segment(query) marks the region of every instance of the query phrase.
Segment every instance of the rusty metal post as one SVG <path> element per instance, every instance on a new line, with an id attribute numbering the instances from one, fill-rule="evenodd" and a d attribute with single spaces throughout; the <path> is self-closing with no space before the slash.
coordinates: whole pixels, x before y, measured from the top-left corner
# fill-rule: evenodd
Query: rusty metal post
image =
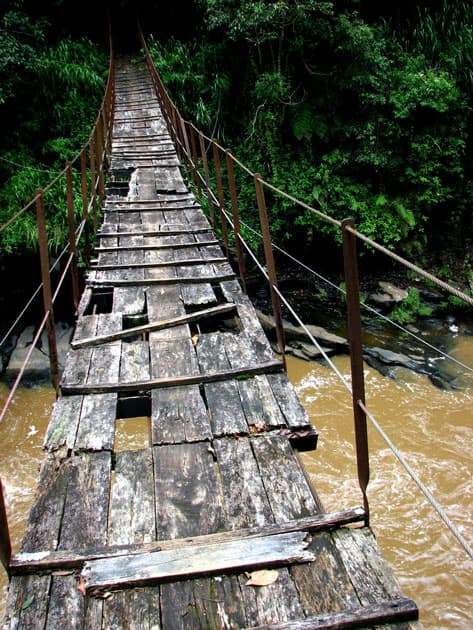
<path id="1" fill-rule="evenodd" d="M 98 183 L 98 189 L 99 207 L 101 206 L 104 194 L 104 172 L 103 149 L 103 135 L 102 120 L 100 114 L 97 120 L 95 138 L 96 136 L 96 160 Z"/>
<path id="2" fill-rule="evenodd" d="M 58 391 L 59 387 L 59 369 L 56 338 L 54 315 L 52 297 L 51 281 L 49 269 L 49 260 L 46 223 L 44 203 L 44 192 L 39 188 L 36 192 L 37 198 L 36 204 L 39 248 L 42 280 L 43 299 L 45 312 L 49 314 L 46 325 L 48 339 L 51 379 L 53 387 Z"/>
<path id="3" fill-rule="evenodd" d="M 184 152 L 185 158 L 187 166 L 192 178 L 192 165 L 191 167 L 192 162 L 191 151 L 185 122 L 180 115 L 181 134 L 183 138 L 184 148 L 185 146 Z"/>
<path id="4" fill-rule="evenodd" d="M 244 293 L 247 294 L 246 283 L 246 274 L 241 235 L 241 231 L 239 219 L 238 199 L 237 198 L 236 185 L 234 173 L 232 155 L 230 149 L 225 150 L 226 158 L 227 176 L 230 194 L 235 235 L 235 243 L 236 247 L 240 279 Z"/>
<path id="5" fill-rule="evenodd" d="M 93 226 L 94 234 L 98 233 L 97 232 L 97 194 L 96 171 L 95 148 L 95 142 L 93 134 L 90 139 L 89 148 L 90 169 L 91 187 L 92 212 L 93 218 Z"/>
<path id="6" fill-rule="evenodd" d="M 347 315 L 351 368 L 353 410 L 354 414 L 355 436 L 359 485 L 363 496 L 364 507 L 366 514 L 366 524 L 369 525 L 369 507 L 367 495 L 367 488 L 369 481 L 369 457 L 366 415 L 358 403 L 365 404 L 365 395 L 362 344 L 362 335 L 358 267 L 356 245 L 356 236 L 346 228 L 354 228 L 354 223 L 352 219 L 345 219 L 342 223 L 343 253 L 346 288 Z"/>
<path id="7" fill-rule="evenodd" d="M 87 265 L 90 265 L 91 250 L 90 239 L 90 232 L 88 208 L 88 197 L 87 176 L 86 149 L 83 148 L 80 155 L 81 171 L 81 187 L 83 211 L 85 243 L 85 254 Z"/>
<path id="8" fill-rule="evenodd" d="M 225 247 L 227 259 L 229 257 L 228 228 L 225 214 L 224 213 L 225 202 L 222 182 L 220 158 L 218 144 L 212 139 L 213 154 L 217 187 L 217 191 L 219 206 L 220 217 L 221 221 L 222 235 Z"/>
<path id="9" fill-rule="evenodd" d="M 211 193 L 209 172 L 208 163 L 203 133 L 199 130 L 199 141 L 203 165 L 204 169 L 204 173 L 206 188 L 207 197 L 209 210 L 209 216 L 212 226 L 214 226 L 215 220 L 213 202 Z"/>
<path id="10" fill-rule="evenodd" d="M 80 299 L 79 284 L 78 261 L 78 253 L 76 243 L 75 229 L 74 210 L 73 174 L 71 164 L 70 162 L 66 162 L 66 179 L 67 201 L 68 218 L 69 240 L 69 251 L 72 256 L 71 272 L 72 280 L 72 287 L 73 301 L 76 314 Z"/>
<path id="11" fill-rule="evenodd" d="M 195 130 L 193 123 L 190 123 L 191 141 L 192 153 L 194 166 L 195 182 L 197 185 L 199 199 L 202 195 L 201 181 L 200 181 L 198 160 L 197 147 L 196 145 Z"/>
<path id="12" fill-rule="evenodd" d="M 8 575 L 10 571 L 9 567 L 12 553 L 11 543 L 8 524 L 6 507 L 3 489 L 3 484 L 0 478 L 0 561 Z"/>
<path id="13" fill-rule="evenodd" d="M 285 353 L 285 344 L 280 301 L 279 296 L 275 290 L 277 286 L 277 279 L 275 266 L 266 204 L 263 186 L 260 175 L 255 173 L 254 180 L 261 228 L 263 239 L 265 258 L 269 278 L 271 298 L 276 327 L 276 332 L 277 340 L 280 351 L 284 359 Z"/>

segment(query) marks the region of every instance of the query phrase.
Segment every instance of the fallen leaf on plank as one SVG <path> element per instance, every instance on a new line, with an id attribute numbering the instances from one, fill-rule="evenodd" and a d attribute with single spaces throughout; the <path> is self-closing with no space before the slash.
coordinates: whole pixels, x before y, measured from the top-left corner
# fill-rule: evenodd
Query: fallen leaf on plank
<path id="1" fill-rule="evenodd" d="M 250 579 L 246 583 L 247 586 L 267 586 L 273 584 L 278 578 L 278 570 L 258 570 L 260 571 L 255 571 L 250 574 Z"/>

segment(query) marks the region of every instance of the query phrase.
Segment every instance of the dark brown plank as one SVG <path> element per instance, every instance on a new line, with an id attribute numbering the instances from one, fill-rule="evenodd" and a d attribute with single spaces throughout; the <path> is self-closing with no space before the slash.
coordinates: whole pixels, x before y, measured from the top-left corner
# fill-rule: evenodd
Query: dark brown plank
<path id="1" fill-rule="evenodd" d="M 98 627 L 109 629 L 146 630 L 160 630 L 161 626 L 160 603 L 159 590 L 156 588 L 144 587 L 139 589 L 116 592 L 104 600 L 103 609 L 103 624 Z"/>
<path id="2" fill-rule="evenodd" d="M 30 512 L 21 548 L 22 552 L 33 552 L 57 549 L 61 524 L 62 514 L 66 498 L 68 480 L 66 463 L 58 463 L 54 457 L 50 457 L 42 464 L 38 486 L 32 508 Z"/>
<path id="3" fill-rule="evenodd" d="M 270 623 L 275 621 L 282 622 L 300 618 L 305 616 L 299 602 L 297 590 L 288 570 L 285 567 L 278 570 L 278 580 L 269 586 L 258 587 L 246 586 L 247 576 L 239 576 L 242 593 L 244 599 L 248 621 L 248 627 L 260 624 Z"/>
<path id="4" fill-rule="evenodd" d="M 384 600 L 377 603 L 340 612 L 326 614 L 286 623 L 271 623 L 254 627 L 250 630 L 313 630 L 317 629 L 324 630 L 346 630 L 354 628 L 364 628 L 379 624 L 383 624 L 395 622 L 414 621 L 418 619 L 418 609 L 414 602 L 407 598 L 392 600 Z"/>
<path id="5" fill-rule="evenodd" d="M 152 452 L 149 448 L 137 451 L 130 451 L 120 452 L 116 454 L 115 472 L 112 487 L 109 523 L 108 528 L 108 545 L 120 545 L 153 542 L 156 538 L 156 531 L 154 501 L 154 485 Z"/>
<path id="6" fill-rule="evenodd" d="M 24 577 L 14 577 L 10 583 L 5 615 L 3 621 L 2 630 L 15 630 L 18 628 L 22 628 L 34 630 L 41 630 L 45 627 L 49 600 L 49 593 L 51 576 L 22 576 Z"/>
<path id="7" fill-rule="evenodd" d="M 217 531 L 223 527 L 224 519 L 213 456 L 207 443 L 185 444 L 153 447 L 153 455 L 155 468 L 157 533 L 159 539 L 173 538 L 200 535 Z"/>
<path id="8" fill-rule="evenodd" d="M 75 551 L 96 545 L 105 545 L 107 536 L 107 526 L 111 465 L 111 455 L 108 451 L 91 454 L 82 454 L 67 461 L 68 475 L 68 484 L 61 529 L 59 545 L 59 549 Z"/>
<path id="9" fill-rule="evenodd" d="M 86 601 L 83 595 L 78 589 L 77 575 L 69 575 L 67 576 L 53 576 L 52 580 L 50 598 L 46 628 L 51 630 L 63 627 L 67 624 L 68 630 L 82 630 L 84 627 L 84 617 Z"/>

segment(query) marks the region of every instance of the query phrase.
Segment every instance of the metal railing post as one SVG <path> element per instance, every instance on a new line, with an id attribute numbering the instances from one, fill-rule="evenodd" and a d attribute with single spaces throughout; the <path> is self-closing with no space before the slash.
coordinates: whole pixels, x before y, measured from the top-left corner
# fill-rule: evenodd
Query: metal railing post
<path id="1" fill-rule="evenodd" d="M 41 269 L 43 298 L 45 313 L 49 313 L 46 325 L 48 339 L 51 379 L 53 387 L 58 391 L 59 387 L 59 369 L 56 338 L 54 315 L 52 298 L 51 281 L 49 269 L 49 260 L 46 225 L 44 202 L 44 194 L 42 189 L 36 190 L 37 199 L 36 204 L 39 248 Z"/>
<path id="2" fill-rule="evenodd" d="M 212 140 L 214 162 L 219 206 L 220 217 L 221 219 L 222 235 L 225 246 L 227 259 L 229 256 L 228 229 L 226 218 L 224 213 L 225 201 L 223 189 L 220 160 L 219 149 L 215 140 Z"/>
<path id="3" fill-rule="evenodd" d="M 193 162 L 194 166 L 195 182 L 197 185 L 198 195 L 200 199 L 202 195 L 201 181 L 200 181 L 198 160 L 197 147 L 196 145 L 195 130 L 193 123 L 191 121 L 190 126 L 191 143 Z"/>
<path id="4" fill-rule="evenodd" d="M 87 162 L 86 149 L 83 148 L 80 155 L 81 171 L 81 187 L 83 211 L 83 217 L 85 222 L 84 226 L 85 244 L 85 254 L 87 265 L 91 264 L 90 263 L 91 254 L 90 233 L 88 206 L 88 198 L 87 175 Z"/>
<path id="5" fill-rule="evenodd" d="M 209 211 L 209 216 L 212 226 L 214 226 L 215 220 L 214 210 L 212 197 L 211 193 L 209 172 L 207 156 L 205 145 L 205 140 L 202 132 L 200 130 L 199 135 L 199 142 L 201 153 L 202 161 L 204 169 L 204 174 Z"/>
<path id="6" fill-rule="evenodd" d="M 72 256 L 71 272 L 72 280 L 72 288 L 74 308 L 76 313 L 78 308 L 80 298 L 79 285 L 78 260 L 78 255 L 75 232 L 74 209 L 73 175 L 71 164 L 70 162 L 66 162 L 66 179 L 67 201 L 68 218 L 69 240 L 69 251 Z"/>
<path id="7" fill-rule="evenodd" d="M 254 181 L 258 206 L 261 230 L 263 238 L 264 249 L 266 265 L 269 278 L 271 298 L 276 327 L 276 333 L 278 346 L 284 360 L 285 354 L 285 344 L 280 301 L 279 297 L 275 289 L 277 286 L 277 279 L 275 266 L 266 204 L 263 186 L 260 175 L 255 173 Z"/>
<path id="8" fill-rule="evenodd" d="M 225 149 L 226 159 L 227 175 L 232 209 L 232 213 L 235 235 L 235 241 L 240 279 L 242 283 L 242 288 L 245 294 L 247 293 L 246 284 L 246 274 L 241 235 L 237 194 L 236 189 L 236 185 L 234 173 L 232 155 L 230 149 Z"/>
<path id="9" fill-rule="evenodd" d="M 9 567 L 12 553 L 11 541 L 9 531 L 5 501 L 2 482 L 0 478 L 0 561 L 8 575 L 10 571 Z"/>
<path id="10" fill-rule="evenodd" d="M 97 190 L 96 171 L 95 148 L 95 143 L 94 134 L 91 136 L 89 146 L 90 172 L 91 184 L 91 197 L 92 205 L 93 227 L 94 234 L 98 233 L 97 232 Z"/>
<path id="11" fill-rule="evenodd" d="M 362 344 L 362 334 L 358 267 L 356 245 L 356 236 L 348 228 L 355 228 L 353 219 L 345 219 L 342 223 L 343 252 L 346 289 L 347 315 L 351 368 L 352 390 L 352 396 L 355 430 L 355 437 L 359 486 L 362 493 L 366 517 L 365 522 L 369 526 L 369 507 L 367 495 L 367 488 L 369 481 L 369 457 L 366 415 L 359 403 L 365 404 L 365 395 Z"/>

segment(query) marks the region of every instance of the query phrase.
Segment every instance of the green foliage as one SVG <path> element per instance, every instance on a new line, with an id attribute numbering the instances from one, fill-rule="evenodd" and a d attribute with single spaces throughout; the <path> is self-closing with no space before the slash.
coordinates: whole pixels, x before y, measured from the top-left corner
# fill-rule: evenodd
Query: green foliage
<path id="1" fill-rule="evenodd" d="M 432 313 L 432 309 L 421 301 L 420 294 L 418 290 L 414 288 L 409 288 L 407 297 L 401 302 L 391 311 L 390 316 L 392 320 L 402 325 L 415 322 L 420 317 L 429 317 Z"/>

